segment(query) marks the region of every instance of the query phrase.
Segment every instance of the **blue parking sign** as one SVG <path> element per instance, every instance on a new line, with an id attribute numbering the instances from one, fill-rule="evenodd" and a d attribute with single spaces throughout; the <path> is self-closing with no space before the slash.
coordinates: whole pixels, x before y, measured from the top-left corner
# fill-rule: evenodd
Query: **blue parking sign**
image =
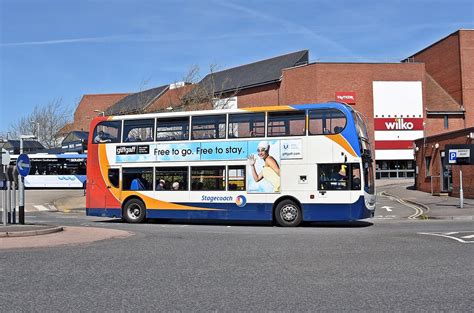
<path id="1" fill-rule="evenodd" d="M 451 160 L 455 161 L 457 158 L 457 153 L 455 152 L 450 152 L 449 154 L 449 158 L 450 162 Z"/>

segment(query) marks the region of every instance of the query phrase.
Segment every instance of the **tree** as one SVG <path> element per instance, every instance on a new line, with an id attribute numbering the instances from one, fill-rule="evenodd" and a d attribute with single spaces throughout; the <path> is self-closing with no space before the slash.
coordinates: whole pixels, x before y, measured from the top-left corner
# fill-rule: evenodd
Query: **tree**
<path id="1" fill-rule="evenodd" d="M 20 135 L 27 135 L 32 134 L 36 136 L 41 144 L 47 148 L 59 147 L 63 138 L 56 134 L 70 121 L 71 110 L 62 103 L 62 99 L 56 99 L 44 106 L 36 105 L 31 113 L 26 116 L 22 117 L 8 128 L 11 135 L 12 139 L 19 139 Z"/>
<path id="2" fill-rule="evenodd" d="M 217 79 L 218 66 L 212 63 L 209 67 L 209 74 L 202 80 L 199 74 L 200 70 L 198 65 L 192 65 L 182 80 L 187 84 L 193 84 L 194 88 L 189 92 L 178 95 L 179 103 L 173 107 L 176 110 L 180 110 L 187 111 L 192 110 L 215 109 L 224 109 L 229 107 L 229 105 L 233 99 L 239 92 L 239 88 L 234 88 L 229 92 L 225 92 L 232 84 L 232 80 L 228 77 L 223 77 L 221 76 Z"/>

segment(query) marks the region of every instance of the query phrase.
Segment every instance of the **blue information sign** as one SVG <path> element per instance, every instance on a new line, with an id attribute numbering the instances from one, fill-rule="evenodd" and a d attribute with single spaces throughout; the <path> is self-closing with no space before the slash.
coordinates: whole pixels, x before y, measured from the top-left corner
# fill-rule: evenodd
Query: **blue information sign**
<path id="1" fill-rule="evenodd" d="M 28 176 L 30 169 L 31 166 L 29 157 L 25 154 L 20 154 L 17 160 L 16 166 L 19 174 L 23 177 Z"/>

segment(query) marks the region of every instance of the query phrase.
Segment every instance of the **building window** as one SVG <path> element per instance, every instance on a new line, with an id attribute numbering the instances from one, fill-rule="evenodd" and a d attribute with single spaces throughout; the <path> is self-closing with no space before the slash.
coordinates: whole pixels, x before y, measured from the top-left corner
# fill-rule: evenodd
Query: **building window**
<path id="1" fill-rule="evenodd" d="M 426 156 L 425 159 L 425 176 L 427 177 L 431 177 L 431 156 Z"/>
<path id="2" fill-rule="evenodd" d="M 447 129 L 449 128 L 449 124 L 448 115 L 445 115 L 444 118 L 444 128 Z"/>

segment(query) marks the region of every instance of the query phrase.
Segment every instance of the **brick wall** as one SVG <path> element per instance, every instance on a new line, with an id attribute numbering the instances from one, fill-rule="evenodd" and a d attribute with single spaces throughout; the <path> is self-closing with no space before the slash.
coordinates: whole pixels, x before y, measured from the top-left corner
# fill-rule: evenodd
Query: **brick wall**
<path id="1" fill-rule="evenodd" d="M 473 140 L 467 137 L 472 132 L 474 132 L 474 128 L 469 128 L 436 136 L 427 137 L 425 141 L 422 138 L 414 142 L 418 149 L 415 153 L 415 157 L 416 165 L 418 169 L 418 173 L 415 180 L 415 185 L 416 189 L 426 192 L 441 193 L 442 168 L 441 161 L 441 152 L 444 151 L 447 144 L 474 144 Z M 462 165 L 463 177 L 463 184 L 464 196 L 467 198 L 474 198 L 474 166 Z M 452 165 L 453 188 L 451 194 L 453 196 L 459 196 L 460 178 L 459 171 L 460 165 Z M 426 175 L 426 157 L 431 157 L 431 176 Z M 436 143 L 440 146 L 436 149 Z M 446 159 L 448 153 L 446 151 Z"/>
<path id="2" fill-rule="evenodd" d="M 460 30 L 461 62 L 462 92 L 463 104 L 466 109 L 467 113 L 467 123 L 468 127 L 474 126 L 474 30 Z"/>
<path id="3" fill-rule="evenodd" d="M 129 94 L 127 93 L 122 93 L 120 94 L 104 94 L 84 95 L 81 100 L 74 114 L 74 122 L 72 126 L 71 125 L 71 130 L 80 130 L 89 131 L 89 127 L 91 120 L 100 113 L 94 112 L 94 110 L 104 111 L 111 106 Z"/>
<path id="4" fill-rule="evenodd" d="M 460 49 L 459 44 L 459 33 L 455 33 L 414 55 L 414 62 L 425 62 L 426 70 L 458 103 L 462 104 L 461 77 Z"/>

